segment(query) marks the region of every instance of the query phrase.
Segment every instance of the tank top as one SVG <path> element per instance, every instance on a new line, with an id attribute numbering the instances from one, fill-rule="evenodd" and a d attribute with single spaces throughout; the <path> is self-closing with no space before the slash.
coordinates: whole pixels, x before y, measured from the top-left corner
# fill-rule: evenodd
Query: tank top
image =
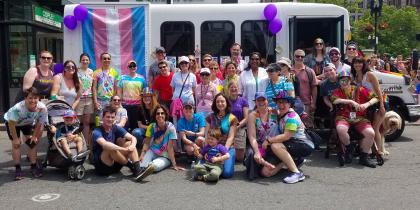
<path id="1" fill-rule="evenodd" d="M 77 95 L 76 88 L 74 87 L 71 89 L 68 88 L 65 81 L 64 76 L 63 74 L 60 74 L 60 89 L 58 95 L 63 96 L 65 101 L 71 105 L 73 104 L 75 100 Z"/>
<path id="2" fill-rule="evenodd" d="M 256 135 L 257 143 L 260 145 L 262 145 L 267 136 L 272 137 L 278 135 L 278 127 L 277 122 L 276 115 L 272 114 L 269 114 L 267 123 L 266 121 L 265 123 L 261 118 L 259 113 L 257 110 L 256 117 L 256 122 L 255 120 L 256 126 Z"/>
<path id="3" fill-rule="evenodd" d="M 48 71 L 48 75 L 47 76 L 43 76 L 39 67 L 36 67 L 37 71 L 37 76 L 36 76 L 32 86 L 33 87 L 37 89 L 42 99 L 43 98 L 49 98 L 50 96 L 51 91 L 53 83 L 53 75 L 51 71 Z"/>
<path id="4" fill-rule="evenodd" d="M 362 86 L 368 89 L 369 91 L 373 91 L 373 85 L 369 82 L 367 80 L 367 74 L 366 72 L 363 76 L 362 81 Z"/>

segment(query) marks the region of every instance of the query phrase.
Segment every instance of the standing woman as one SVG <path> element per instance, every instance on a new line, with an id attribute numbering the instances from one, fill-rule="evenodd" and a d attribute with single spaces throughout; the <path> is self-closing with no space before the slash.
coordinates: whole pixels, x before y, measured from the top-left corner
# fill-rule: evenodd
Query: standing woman
<path id="1" fill-rule="evenodd" d="M 229 96 L 229 92 L 228 85 L 231 81 L 234 81 L 239 82 L 239 76 L 236 74 L 237 70 L 237 64 L 231 61 L 227 61 L 225 65 L 225 74 L 226 72 L 223 88 L 223 93 L 227 96 Z"/>
<path id="2" fill-rule="evenodd" d="M 80 55 L 80 68 L 77 74 L 81 83 L 81 94 L 79 102 L 76 108 L 77 115 L 82 116 L 83 130 L 83 134 L 89 146 L 91 145 L 91 135 L 89 134 L 90 130 L 90 116 L 94 113 L 94 109 L 92 95 L 93 74 L 93 70 L 88 67 L 90 63 L 90 58 L 88 54 L 84 53 Z"/>
<path id="3" fill-rule="evenodd" d="M 142 144 L 143 146 L 143 141 L 145 137 L 145 132 L 147 128 L 153 120 L 152 117 L 152 113 L 155 108 L 159 105 L 158 103 L 155 95 L 150 88 L 146 87 L 143 91 L 142 97 L 142 101 L 139 107 L 138 116 L 138 127 L 132 131 L 132 135 L 136 137 L 137 139 L 137 148 L 141 148 Z"/>
<path id="4" fill-rule="evenodd" d="M 241 73 L 239 81 L 239 94 L 240 94 L 247 99 L 249 106 L 252 110 L 255 106 L 254 98 L 256 93 L 256 92 L 263 91 L 261 81 L 269 77 L 268 76 L 268 75 L 264 68 L 261 67 L 261 54 L 257 52 L 253 52 L 250 56 L 250 61 L 247 69 Z"/>
<path id="5" fill-rule="evenodd" d="M 200 114 L 205 118 L 206 117 L 212 112 L 211 107 L 214 98 L 217 93 L 216 86 L 212 83 L 210 81 L 210 76 L 211 74 L 209 69 L 207 68 L 202 68 L 200 72 L 200 76 L 202 80 L 202 83 L 198 85 L 197 86 L 195 91 L 196 95 L 196 112 Z"/>
<path id="6" fill-rule="evenodd" d="M 62 96 L 67 103 L 74 109 L 77 107 L 82 93 L 81 83 L 78 76 L 77 69 L 75 62 L 71 60 L 64 61 L 64 72 L 56 75 L 54 77 L 53 87 L 51 91 L 51 98 L 54 99 L 58 96 Z"/>
<path id="7" fill-rule="evenodd" d="M 384 98 L 377 79 L 373 72 L 369 70 L 369 67 L 365 60 L 361 57 L 354 57 L 351 67 L 351 72 L 356 84 L 360 85 L 364 87 L 370 91 L 375 93 L 378 97 L 379 101 L 378 106 L 380 107 L 376 107 L 374 112 L 372 126 L 375 132 L 375 141 L 377 145 L 380 155 L 389 154 L 385 149 L 384 144 L 382 141 L 382 135 L 380 131 L 380 127 L 385 117 L 386 110 L 385 107 Z"/>
<path id="8" fill-rule="evenodd" d="M 229 159 L 224 162 L 224 164 L 222 176 L 225 178 L 229 178 L 233 177 L 234 173 L 235 154 L 235 150 L 233 146 L 234 140 L 235 135 L 238 122 L 237 118 L 231 113 L 231 105 L 229 99 L 222 93 L 218 93 L 213 101 L 212 106 L 212 111 L 214 112 L 206 117 L 207 126 L 206 127 L 206 132 L 210 129 L 220 129 L 223 136 L 222 137 L 219 142 L 225 146 L 228 150 L 230 155 Z"/>
<path id="9" fill-rule="evenodd" d="M 232 81 L 228 84 L 229 94 L 229 99 L 232 106 L 231 111 L 235 116 L 239 122 L 237 126 L 234 141 L 235 150 L 236 156 L 236 160 L 240 162 L 243 161 L 246 144 L 246 129 L 248 117 L 249 108 L 248 99 L 239 96 L 238 87 L 238 82 Z"/>
<path id="10" fill-rule="evenodd" d="M 39 55 L 39 65 L 35 67 L 31 67 L 25 74 L 23 80 L 23 84 L 22 89 L 24 91 L 32 87 L 36 88 L 38 91 L 40 99 L 49 99 L 51 91 L 53 84 L 53 73 L 51 69 L 53 58 L 52 54 L 48 51 L 41 51 Z M 16 102 L 20 102 L 23 98 L 22 96 L 18 96 Z"/>
<path id="11" fill-rule="evenodd" d="M 326 53 L 326 48 L 324 42 L 321 38 L 316 38 L 313 44 L 312 53 L 307 55 L 305 59 L 305 65 L 306 65 L 310 68 L 312 68 L 317 76 L 318 79 L 322 80 L 323 78 L 323 69 L 326 64 L 330 62 L 329 56 Z"/>
<path id="12" fill-rule="evenodd" d="M 146 81 L 143 76 L 136 73 L 137 69 L 137 63 L 133 60 L 129 60 L 128 65 L 129 75 L 123 75 L 118 82 L 118 94 L 122 99 L 122 106 L 127 110 L 127 114 L 130 116 L 128 120 L 128 124 L 124 127 L 130 132 L 136 128 L 137 124 L 138 108 L 141 102 L 141 94 L 143 90 L 147 85 Z"/>
<path id="13" fill-rule="evenodd" d="M 158 105 L 154 110 L 152 115 L 153 121 L 147 128 L 145 142 L 139 159 L 141 160 L 140 166 L 142 171 L 139 176 L 135 177 L 137 181 L 141 181 L 146 177 L 155 172 L 158 172 L 166 168 L 172 164 L 172 166 L 176 171 L 185 170 L 184 168 L 177 166 L 174 150 L 174 145 L 176 144 L 177 136 L 176 130 L 174 125 L 169 121 L 169 114 L 167 110 L 162 106 Z"/>

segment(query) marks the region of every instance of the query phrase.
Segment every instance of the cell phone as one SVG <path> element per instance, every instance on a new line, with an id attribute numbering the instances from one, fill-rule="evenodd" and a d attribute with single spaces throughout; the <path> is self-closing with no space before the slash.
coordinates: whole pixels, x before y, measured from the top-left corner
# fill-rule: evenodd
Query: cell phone
<path id="1" fill-rule="evenodd" d="M 27 139 L 25 142 L 28 147 L 32 149 L 33 148 L 36 146 L 36 143 L 32 141 L 30 140 L 32 139 Z"/>

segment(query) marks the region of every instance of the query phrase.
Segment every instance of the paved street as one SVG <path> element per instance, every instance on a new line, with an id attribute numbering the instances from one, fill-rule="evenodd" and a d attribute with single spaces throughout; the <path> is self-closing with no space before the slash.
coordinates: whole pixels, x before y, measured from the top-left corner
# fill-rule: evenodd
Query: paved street
<path id="1" fill-rule="evenodd" d="M 245 167 L 237 164 L 235 169 L 236 173 L 233 179 L 220 181 L 216 184 L 209 184 L 198 182 L 190 182 L 186 172 L 178 172 L 168 169 L 147 178 L 145 183 L 137 183 L 132 181 L 129 171 L 125 168 L 122 173 L 111 177 L 105 178 L 94 175 L 91 165 L 84 163 L 89 172 L 83 181 L 69 181 L 65 173 L 49 166 L 41 179 L 34 179 L 30 178 L 26 161 L 24 168 L 25 179 L 18 182 L 12 181 L 14 167 L 11 160 L 10 142 L 7 140 L 5 131 L 0 132 L 0 203 L 1 209 L 175 209 L 418 209 L 420 202 L 418 198 L 420 186 L 420 144 L 418 126 L 408 126 L 400 139 L 387 145 L 391 154 L 383 166 L 376 169 L 365 168 L 355 164 L 339 168 L 335 156 L 328 160 L 323 158 L 323 153 L 317 151 L 302 168 L 308 178 L 304 182 L 293 185 L 286 185 L 281 182 L 284 173 L 268 179 L 259 179 L 253 182 L 243 179 Z M 42 150 L 41 157 L 45 154 Z M 38 202 L 32 200 L 45 201 Z"/>

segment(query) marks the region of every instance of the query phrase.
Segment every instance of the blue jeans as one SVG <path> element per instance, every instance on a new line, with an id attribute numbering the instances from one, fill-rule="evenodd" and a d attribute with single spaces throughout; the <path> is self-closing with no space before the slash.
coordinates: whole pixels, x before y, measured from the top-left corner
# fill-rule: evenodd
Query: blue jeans
<path id="1" fill-rule="evenodd" d="M 133 136 L 136 137 L 137 141 L 136 147 L 139 148 L 141 148 L 142 147 L 144 143 L 145 133 L 146 130 L 143 128 L 137 128 L 133 130 L 132 133 Z"/>
<path id="2" fill-rule="evenodd" d="M 223 168 L 222 177 L 227 179 L 228 178 L 232 178 L 234 174 L 235 156 L 235 149 L 232 145 L 229 150 L 228 152 L 230 156 L 229 159 L 225 160 L 224 163 Z"/>
<path id="3" fill-rule="evenodd" d="M 170 166 L 171 164 L 170 160 L 167 158 L 156 155 L 153 151 L 149 149 L 144 156 L 144 157 L 140 164 L 140 167 L 146 168 L 149 164 L 153 164 L 154 168 L 154 172 L 158 172 Z"/>

